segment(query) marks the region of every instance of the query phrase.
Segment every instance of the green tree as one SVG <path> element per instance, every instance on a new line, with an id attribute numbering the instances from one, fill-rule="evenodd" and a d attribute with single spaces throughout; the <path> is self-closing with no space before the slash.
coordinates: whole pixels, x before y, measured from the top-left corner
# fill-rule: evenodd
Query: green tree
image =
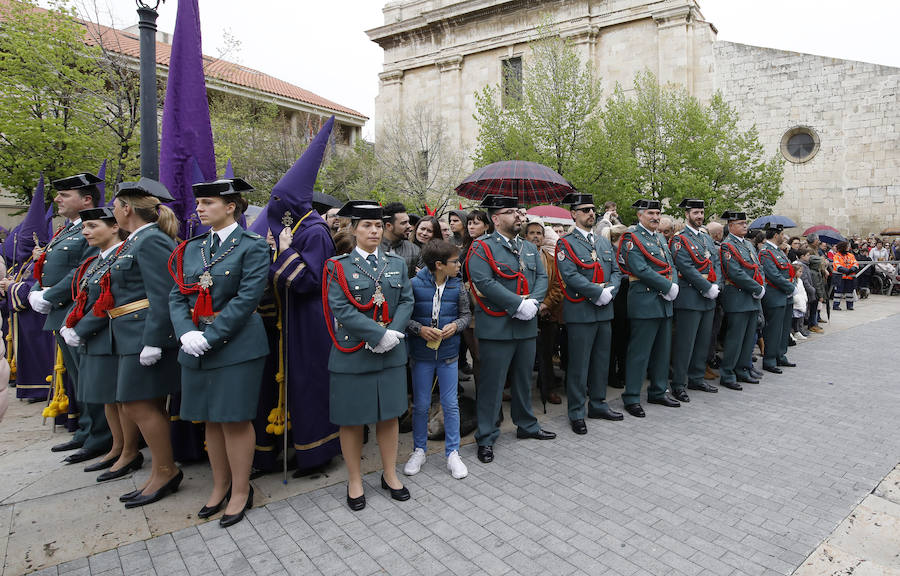
<path id="1" fill-rule="evenodd" d="M 105 89 L 103 76 L 97 73 L 96 60 L 98 52 L 84 43 L 84 28 L 75 21 L 71 10 L 61 3 L 48 10 L 39 9 L 35 0 L 0 3 L 0 20 L 2 27 L 0 38 L 0 185 L 22 198 L 29 198 L 38 174 L 44 172 L 50 179 L 89 169 L 84 165 L 95 166 L 110 152 L 110 135 L 97 120 L 104 112 L 102 100 L 96 96 Z"/>
<path id="2" fill-rule="evenodd" d="M 375 145 L 358 138 L 353 148 L 333 154 L 323 166 L 316 185 L 321 191 L 332 195 L 342 201 L 354 199 L 377 199 L 383 203 L 405 200 L 398 190 L 398 183 L 388 173 L 377 159 Z"/>

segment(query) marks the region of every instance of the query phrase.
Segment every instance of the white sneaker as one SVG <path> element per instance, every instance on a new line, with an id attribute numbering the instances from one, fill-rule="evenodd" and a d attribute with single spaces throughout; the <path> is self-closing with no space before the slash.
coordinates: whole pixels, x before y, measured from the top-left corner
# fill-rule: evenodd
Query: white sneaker
<path id="1" fill-rule="evenodd" d="M 460 458 L 458 451 L 452 451 L 447 459 L 447 467 L 453 478 L 458 479 L 465 478 L 468 474 L 467 468 Z"/>
<path id="2" fill-rule="evenodd" d="M 793 334 L 794 338 L 798 341 L 803 341 L 808 339 L 799 332 L 797 332 Z"/>
<path id="3" fill-rule="evenodd" d="M 417 474 L 420 470 L 422 465 L 426 460 L 426 456 L 424 450 L 416 448 L 411 454 L 409 459 L 405 465 L 403 471 L 405 475 L 410 476 Z"/>

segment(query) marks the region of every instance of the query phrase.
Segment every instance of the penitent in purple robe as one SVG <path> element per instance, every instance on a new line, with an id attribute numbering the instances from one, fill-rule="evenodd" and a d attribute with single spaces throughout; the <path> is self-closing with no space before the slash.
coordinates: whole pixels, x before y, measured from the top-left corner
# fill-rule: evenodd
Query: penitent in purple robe
<path id="1" fill-rule="evenodd" d="M 30 261 L 20 275 L 17 270 L 13 271 L 16 282 L 9 285 L 6 302 L 10 320 L 10 327 L 14 332 L 17 371 L 16 382 L 16 396 L 21 399 L 34 398 L 47 399 L 50 385 L 45 378 L 53 373 L 56 349 L 54 335 L 50 332 L 46 332 L 42 329 L 47 316 L 34 312 L 28 301 L 28 294 L 36 281 L 32 276 L 33 265 Z"/>
<path id="2" fill-rule="evenodd" d="M 313 210 L 300 224 L 294 235 L 292 246 L 279 254 L 270 268 L 270 278 L 281 299 L 286 335 L 288 390 L 288 407 L 290 415 L 292 440 L 296 451 L 297 469 L 308 469 L 322 465 L 340 452 L 338 429 L 329 419 L 329 383 L 328 360 L 331 344 L 324 317 L 321 296 L 322 274 L 325 261 L 334 255 L 334 246 L 326 222 Z"/>

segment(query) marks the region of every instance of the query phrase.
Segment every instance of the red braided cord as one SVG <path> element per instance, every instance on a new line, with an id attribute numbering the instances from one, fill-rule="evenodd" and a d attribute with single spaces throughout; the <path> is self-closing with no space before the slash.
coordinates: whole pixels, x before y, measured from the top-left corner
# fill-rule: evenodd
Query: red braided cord
<path id="1" fill-rule="evenodd" d="M 707 274 L 707 280 L 712 283 L 715 283 L 717 278 L 713 264 L 710 258 L 700 260 L 691 247 L 682 237 L 681 244 L 687 251 L 692 260 L 701 274 Z M 673 236 L 669 243 L 670 251 L 671 249 L 672 242 L 676 238 Z"/>
<path id="2" fill-rule="evenodd" d="M 387 301 L 380 307 L 375 306 L 374 299 L 374 294 L 366 304 L 358 303 L 350 291 L 344 272 L 343 266 L 334 258 L 326 260 L 323 270 L 322 294 L 323 310 L 328 331 L 335 346 L 340 352 L 351 353 L 359 350 L 365 345 L 364 341 L 351 348 L 345 348 L 338 343 L 334 330 L 333 318 L 328 300 L 328 293 L 331 279 L 335 277 L 348 301 L 363 313 L 374 309 L 372 320 L 378 322 L 379 313 L 384 324 L 390 324 L 389 307 Z M 333 265 L 330 269 L 328 265 L 330 261 Z"/>
<path id="3" fill-rule="evenodd" d="M 635 236 L 632 232 L 625 232 L 620 239 L 617 249 L 617 260 L 622 271 L 630 276 L 633 275 L 627 268 L 627 264 L 623 265 L 627 260 L 627 252 L 625 258 L 620 258 L 621 249 L 625 241 L 626 237 L 630 237 L 634 243 L 648 260 L 660 268 L 657 273 L 671 280 L 670 275 L 672 267 L 669 263 L 658 259 L 648 252 L 641 242 Z"/>
<path id="4" fill-rule="evenodd" d="M 46 247 L 35 262 L 33 269 L 33 278 L 37 280 L 39 285 L 43 288 L 41 281 L 42 272 L 46 257 Z M 64 230 L 64 226 L 60 226 L 55 232 L 48 243 L 47 248 L 49 244 Z"/>
<path id="5" fill-rule="evenodd" d="M 97 256 L 92 256 L 85 260 L 76 271 L 71 284 L 71 293 L 75 304 L 71 312 L 67 315 L 65 323 L 67 327 L 72 328 L 84 317 L 86 304 L 88 293 L 88 288 L 80 289 L 80 283 L 90 263 L 96 260 Z"/>
<path id="6" fill-rule="evenodd" d="M 760 252 L 760 259 L 766 257 L 770 259 L 776 267 L 778 269 L 782 271 L 787 270 L 790 281 L 794 281 L 796 272 L 791 264 L 787 264 L 783 265 L 779 263 L 777 259 L 768 247 Z M 775 286 L 767 277 L 765 282 L 771 286 Z"/>
<path id="7" fill-rule="evenodd" d="M 505 273 L 498 267 L 501 265 L 509 269 L 509 266 L 495 261 L 489 248 L 483 241 L 477 239 L 473 241 L 466 258 L 466 270 L 472 295 L 483 312 L 493 317 L 501 317 L 507 314 L 505 310 L 495 311 L 489 309 L 478 294 L 469 271 L 469 261 L 472 255 L 475 254 L 484 261 L 488 263 L 494 273 L 504 279 L 517 279 L 516 293 L 521 296 L 528 294 L 529 287 L 527 279 L 521 271 Z M 475 243 L 480 244 L 486 253 L 484 257 L 475 250 Z"/>
<path id="8" fill-rule="evenodd" d="M 742 267 L 753 271 L 753 280 L 757 282 L 758 284 L 763 285 L 764 281 L 761 273 L 759 269 L 759 265 L 746 262 L 731 244 L 722 243 L 720 249 L 720 257 L 723 263 L 722 269 L 725 280 L 734 284 L 734 283 L 729 280 L 727 274 L 727 265 L 724 264 L 724 253 L 723 251 L 727 249 L 737 260 Z"/>
<path id="9" fill-rule="evenodd" d="M 210 316 L 213 314 L 211 298 L 209 288 L 204 288 L 197 282 L 188 284 L 184 281 L 183 260 L 185 249 L 190 240 L 186 240 L 177 247 L 170 256 L 168 262 L 168 268 L 169 272 L 182 294 L 187 295 L 197 294 L 198 296 L 194 306 L 192 317 L 195 326 L 199 326 L 200 317 L 205 316 Z"/>
<path id="10" fill-rule="evenodd" d="M 564 238 L 560 238 L 559 242 L 563 243 L 567 249 L 564 253 L 568 259 L 584 270 L 593 268 L 592 282 L 598 284 L 604 282 L 604 274 L 602 266 L 599 261 L 595 261 L 590 264 L 585 264 L 579 259 L 573 256 L 574 253 L 568 241 Z M 560 275 L 559 266 L 557 263 L 555 277 L 566 299 L 571 302 L 576 303 L 585 301 L 585 297 L 575 298 L 569 296 Z M 554 256 L 556 259 L 559 252 L 559 243 L 557 243 Z"/>

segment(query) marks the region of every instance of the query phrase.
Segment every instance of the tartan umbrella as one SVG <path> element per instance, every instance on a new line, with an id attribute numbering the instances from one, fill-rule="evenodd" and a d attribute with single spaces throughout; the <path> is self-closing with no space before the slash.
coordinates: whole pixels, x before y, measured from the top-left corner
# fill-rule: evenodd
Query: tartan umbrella
<path id="1" fill-rule="evenodd" d="M 574 187 L 562 176 L 550 168 L 534 162 L 514 160 L 492 163 L 477 170 L 470 175 L 455 189 L 460 196 L 475 200 L 482 200 L 486 195 L 493 194 L 517 197 L 522 204 L 549 204 L 559 201 L 567 194 L 574 191 Z"/>

